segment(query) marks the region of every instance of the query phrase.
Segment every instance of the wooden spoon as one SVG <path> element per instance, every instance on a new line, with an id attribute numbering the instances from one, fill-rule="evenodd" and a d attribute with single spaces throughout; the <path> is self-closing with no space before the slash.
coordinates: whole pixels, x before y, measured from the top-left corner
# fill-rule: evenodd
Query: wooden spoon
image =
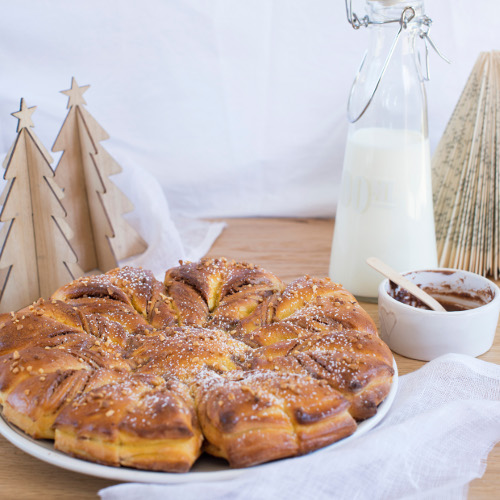
<path id="1" fill-rule="evenodd" d="M 369 257 L 366 261 L 371 267 L 402 288 L 408 291 L 412 295 L 428 306 L 431 310 L 443 312 L 446 312 L 443 306 L 431 296 L 423 290 L 376 257 Z"/>

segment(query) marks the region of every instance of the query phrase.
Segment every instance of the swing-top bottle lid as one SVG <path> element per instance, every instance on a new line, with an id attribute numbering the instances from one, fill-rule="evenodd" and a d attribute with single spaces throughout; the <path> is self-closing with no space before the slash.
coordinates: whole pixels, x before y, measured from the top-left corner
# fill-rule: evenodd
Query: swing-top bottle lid
<path id="1" fill-rule="evenodd" d="M 392 5 L 400 3 L 404 1 L 405 0 L 366 0 L 370 2 L 376 1 L 379 3 L 386 5 Z"/>
<path id="2" fill-rule="evenodd" d="M 382 5 L 383 6 L 392 6 L 400 4 L 404 4 L 408 5 L 409 4 L 418 3 L 422 4 L 424 0 L 367 0 L 368 3 L 375 3 L 375 2 Z"/>
<path id="3" fill-rule="evenodd" d="M 372 25 L 389 25 L 398 23 L 403 24 L 405 29 L 410 21 L 418 22 L 430 26 L 431 20 L 424 14 L 424 0 L 365 0 L 365 7 L 366 15 L 360 18 L 353 10 L 353 0 L 345 0 L 347 17 L 348 21 L 355 30 L 361 27 L 368 27 Z"/>
<path id="4" fill-rule="evenodd" d="M 413 10 L 415 17 L 418 17 L 424 14 L 424 0 L 366 0 L 367 11 L 370 16 L 381 16 L 385 19 L 373 19 L 371 20 L 380 21 L 390 19 L 397 19 L 401 14 L 404 9 L 409 8 Z"/>

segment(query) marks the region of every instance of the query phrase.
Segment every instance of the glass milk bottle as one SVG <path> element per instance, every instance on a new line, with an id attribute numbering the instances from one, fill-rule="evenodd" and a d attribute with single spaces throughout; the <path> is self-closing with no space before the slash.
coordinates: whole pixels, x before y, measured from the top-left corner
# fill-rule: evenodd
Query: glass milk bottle
<path id="1" fill-rule="evenodd" d="M 437 259 L 432 199 L 430 155 L 423 70 L 418 57 L 417 42 L 426 35 L 430 21 L 424 14 L 423 0 L 366 0 L 367 15 L 361 20 L 354 14 L 350 21 L 355 28 L 364 25 L 370 32 L 369 47 L 352 88 L 348 106 L 348 116 L 351 123 L 346 145 L 339 203 L 337 209 L 329 276 L 359 298 L 365 300 L 376 300 L 378 286 L 383 277 L 365 263 L 369 256 L 376 256 L 399 271 L 437 267 Z"/>

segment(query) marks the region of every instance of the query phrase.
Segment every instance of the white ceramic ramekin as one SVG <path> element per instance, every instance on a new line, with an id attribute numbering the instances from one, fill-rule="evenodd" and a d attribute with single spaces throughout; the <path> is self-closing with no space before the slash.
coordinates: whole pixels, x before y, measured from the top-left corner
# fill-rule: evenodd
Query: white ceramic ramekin
<path id="1" fill-rule="evenodd" d="M 381 337 L 394 352 L 410 358 L 427 361 L 447 353 L 459 353 L 475 356 L 482 354 L 490 349 L 493 343 L 500 311 L 500 289 L 490 280 L 474 273 L 452 269 L 434 269 L 436 270 L 414 271 L 403 274 L 409 279 L 428 291 L 433 295 L 454 291 L 464 296 L 468 295 L 490 301 L 478 307 L 461 311 L 447 312 L 439 312 L 418 308 L 402 303 L 391 296 L 389 279 L 384 280 L 379 287 L 378 306 L 381 329 Z"/>

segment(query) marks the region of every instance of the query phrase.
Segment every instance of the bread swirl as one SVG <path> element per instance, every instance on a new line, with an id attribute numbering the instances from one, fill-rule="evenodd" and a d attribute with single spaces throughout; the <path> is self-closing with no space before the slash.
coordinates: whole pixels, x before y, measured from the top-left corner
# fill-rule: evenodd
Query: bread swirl
<path id="1" fill-rule="evenodd" d="M 202 451 L 227 459 L 231 467 L 242 467 L 309 452 L 354 433 L 358 421 L 372 416 L 389 391 L 393 374 L 391 352 L 378 337 L 374 323 L 349 292 L 329 280 L 304 277 L 287 286 L 272 274 L 252 264 L 216 259 L 205 259 L 199 262 L 183 264 L 168 271 L 162 284 L 149 271 L 131 268 L 116 269 L 102 275 L 81 278 L 57 290 L 49 301 L 42 301 L 0 319 L 0 398 L 4 417 L 34 437 L 54 439 L 56 448 L 74 456 L 104 464 L 174 472 L 188 472 Z"/>

